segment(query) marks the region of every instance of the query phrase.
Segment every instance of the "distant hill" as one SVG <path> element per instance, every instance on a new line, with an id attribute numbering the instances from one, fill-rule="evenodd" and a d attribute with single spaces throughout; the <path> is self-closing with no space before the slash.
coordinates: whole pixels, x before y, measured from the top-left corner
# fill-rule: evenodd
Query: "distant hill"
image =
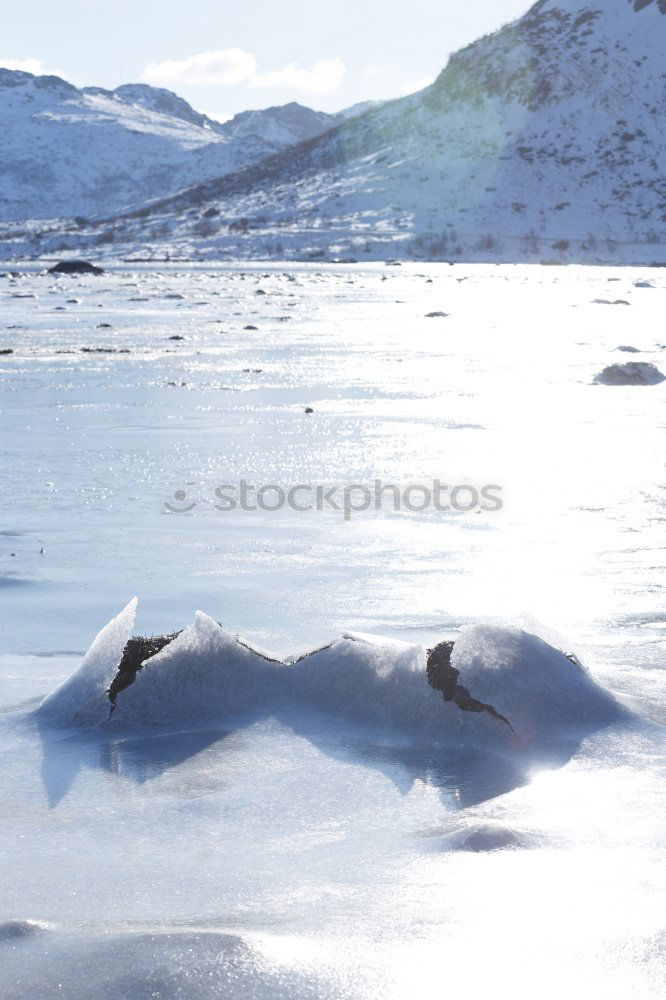
<path id="1" fill-rule="evenodd" d="M 195 111 L 187 102 L 170 91 L 141 84 L 124 85 L 112 91 L 89 86 L 80 90 L 60 78 L 0 69 L 0 129 L 4 138 L 0 160 L 0 220 L 13 221 L 116 212 L 149 199 L 169 195 L 185 187 L 238 170 L 294 144 L 324 132 L 342 120 L 339 116 L 318 112 L 295 103 L 259 111 L 247 111 L 223 124 Z"/>

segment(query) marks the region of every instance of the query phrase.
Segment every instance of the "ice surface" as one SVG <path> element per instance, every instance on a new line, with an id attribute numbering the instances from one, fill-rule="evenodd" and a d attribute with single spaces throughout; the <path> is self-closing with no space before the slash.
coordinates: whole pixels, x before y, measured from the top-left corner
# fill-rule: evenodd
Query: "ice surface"
<path id="1" fill-rule="evenodd" d="M 508 982 L 513 999 L 605 996 L 611 1000 L 661 1000 L 663 983 L 665 687 L 662 444 L 664 387 L 601 390 L 591 380 L 628 340 L 628 314 L 644 359 L 661 365 L 666 274 L 662 269 L 400 267 L 113 265 L 101 277 L 57 279 L 36 274 L 0 279 L 2 372 L 3 525 L 0 534 L 0 735 L 4 807 L 0 812 L 0 995 L 28 1000 L 53 993 L 132 1000 L 146 996 L 348 996 L 363 1000 L 502 995 Z M 471 480 L 504 484 L 505 507 L 498 515 L 392 511 L 344 520 L 336 512 L 224 513 L 214 507 L 215 487 L 243 476 L 261 483 Z M 477 699 L 498 701 L 520 737 L 489 716 L 461 712 L 423 682 L 424 649 L 454 639 L 462 681 Z M 144 667 L 109 721 L 106 692 L 128 634 L 177 631 L 183 634 Z M 81 664 L 95 634 L 135 592 L 141 596 L 134 627 L 128 609 Z M 188 514 L 166 512 L 178 489 L 197 504 Z M 596 297 L 630 299 L 631 309 L 593 306 Z M 130 354 L 82 353 L 83 346 L 128 349 Z M 450 312 L 445 327 L 424 315 L 439 308 Z"/>
<path id="2" fill-rule="evenodd" d="M 338 1000 L 353 995 L 340 977 L 291 967 L 262 954 L 238 936 L 221 933 L 183 930 L 179 932 L 111 934 L 102 939 L 50 935 L 46 943 L 17 950 L 5 958 L 3 1000 L 16 1000 L 30 996 L 43 998 L 88 997 L 98 1000 L 144 1000 L 183 997 L 193 1000 L 218 997 L 228 1000 Z M 8 974 L 14 978 L 7 986 Z"/>

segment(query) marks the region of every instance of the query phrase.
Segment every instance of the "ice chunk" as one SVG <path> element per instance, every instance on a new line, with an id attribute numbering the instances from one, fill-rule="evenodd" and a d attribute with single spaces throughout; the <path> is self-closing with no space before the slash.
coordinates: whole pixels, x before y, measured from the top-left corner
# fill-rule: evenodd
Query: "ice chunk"
<path id="1" fill-rule="evenodd" d="M 524 740 L 531 740 L 549 733 L 567 731 L 617 718 L 624 712 L 612 694 L 599 686 L 581 665 L 540 638 L 520 629 L 486 625 L 475 625 L 464 628 L 453 649 L 451 663 L 460 673 L 460 680 L 475 698 L 491 705 L 511 722 L 513 728 Z"/>
<path id="2" fill-rule="evenodd" d="M 447 663 L 455 690 L 449 692 L 446 684 L 434 683 L 430 662 L 435 653 L 420 646 L 353 633 L 290 662 L 275 659 L 231 634 L 203 612 L 197 612 L 194 622 L 142 663 L 132 683 L 117 691 L 114 712 L 110 696 L 132 625 L 135 605 L 134 601 L 97 636 L 80 669 L 43 702 L 39 711 L 60 724 L 90 726 L 109 721 L 110 726 L 184 724 L 226 720 L 249 713 L 258 718 L 311 708 L 379 728 L 389 727 L 430 739 L 450 736 L 526 743 L 558 730 L 568 730 L 611 719 L 622 711 L 612 695 L 600 688 L 578 661 L 537 636 L 519 629 L 480 625 L 465 628 L 455 642 L 440 644 L 437 649 L 447 646 Z"/>
<path id="3" fill-rule="evenodd" d="M 441 701 L 428 685 L 425 670 L 425 650 L 419 646 L 375 640 L 371 642 L 354 638 L 343 638 L 329 646 L 301 658 L 290 671 L 291 690 L 301 701 L 331 713 L 377 725 L 387 725 L 417 732 L 443 732 L 445 711 Z"/>
<path id="4" fill-rule="evenodd" d="M 259 651 L 253 649 L 226 631 L 208 615 L 198 610 L 194 621 L 160 652 L 146 661 L 132 685 L 119 693 L 113 721 L 158 723 L 205 720 L 224 717 L 256 706 L 276 692 L 276 671 L 287 669 Z"/>
<path id="5" fill-rule="evenodd" d="M 114 676 L 133 627 L 136 613 L 137 599 L 133 598 L 121 612 L 99 632 L 85 656 L 81 666 L 42 702 L 38 714 L 59 725 L 95 726 L 108 718 L 110 705 L 107 692 Z"/>

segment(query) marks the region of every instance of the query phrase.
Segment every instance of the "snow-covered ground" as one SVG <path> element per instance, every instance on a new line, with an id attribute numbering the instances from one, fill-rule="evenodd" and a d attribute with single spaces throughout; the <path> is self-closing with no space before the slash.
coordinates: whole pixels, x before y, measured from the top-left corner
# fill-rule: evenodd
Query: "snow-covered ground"
<path id="1" fill-rule="evenodd" d="M 666 385 L 601 385 L 593 379 L 611 364 L 651 364 L 666 374 L 664 270 L 421 265 L 259 265 L 109 265 L 102 277 L 56 277 L 8 264 L 1 285 L 0 363 L 3 518 L 0 534 L 0 724 L 4 801 L 0 824 L 0 991 L 3 997 L 438 997 L 453 990 L 469 996 L 650 998 L 663 996 L 664 792 L 664 396 Z M 504 502 L 500 511 L 362 511 L 222 511 L 215 490 L 241 481 L 261 485 L 496 485 Z M 512 720 L 512 733 L 486 714 L 465 716 L 424 683 L 425 648 L 455 639 L 454 661 L 471 692 Z M 193 623 L 198 608 L 206 612 L 124 691 L 109 722 L 103 690 L 128 633 L 169 633 Z M 382 637 L 377 643 L 349 639 L 294 665 L 269 663 L 233 641 L 231 633 L 283 660 L 351 632 Z M 131 606 L 92 648 L 83 676 L 73 676 L 96 633 L 138 595 L 136 626 Z M 505 628 L 517 625 L 583 660 L 591 675 L 537 641 Z"/>

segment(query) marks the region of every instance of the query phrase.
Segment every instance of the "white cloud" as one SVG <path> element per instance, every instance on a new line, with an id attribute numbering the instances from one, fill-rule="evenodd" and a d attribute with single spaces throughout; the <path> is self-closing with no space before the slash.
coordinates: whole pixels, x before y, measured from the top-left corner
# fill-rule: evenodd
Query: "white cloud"
<path id="1" fill-rule="evenodd" d="M 417 92 L 434 83 L 437 76 L 433 74 L 419 79 L 411 81 L 405 84 L 402 90 L 402 94 L 405 96 Z"/>
<path id="2" fill-rule="evenodd" d="M 345 64 L 338 58 L 317 60 L 309 69 L 294 62 L 274 71 L 258 72 L 256 55 L 240 49 L 235 48 L 220 51 L 199 53 L 181 60 L 171 59 L 149 64 L 140 76 L 143 81 L 158 86 L 172 86 L 182 84 L 214 86 L 246 85 L 255 88 L 281 88 L 311 94 L 331 94 L 338 91 L 346 72 Z"/>
<path id="3" fill-rule="evenodd" d="M 0 58 L 0 68 L 22 71 L 38 75 L 43 75 L 49 73 L 42 60 L 34 58 L 20 59 L 8 59 Z"/>
<path id="4" fill-rule="evenodd" d="M 311 94 L 332 94 L 339 90 L 346 72 L 345 64 L 339 58 L 318 60 L 310 69 L 301 67 L 298 63 L 291 63 L 279 70 L 263 73 L 255 73 L 249 81 L 252 87 L 263 87 L 274 88 L 281 87 L 295 90 Z"/>
<path id="5" fill-rule="evenodd" d="M 388 65 L 369 65 L 363 68 L 362 73 L 363 77 L 367 79 L 373 79 L 385 75 L 388 70 Z"/>
<path id="6" fill-rule="evenodd" d="M 142 75 L 142 80 L 153 85 L 163 85 L 183 83 L 187 84 L 224 86 L 240 84 L 250 79 L 256 71 L 256 56 L 237 48 L 200 53 L 181 60 L 166 60 L 148 65 Z"/>

